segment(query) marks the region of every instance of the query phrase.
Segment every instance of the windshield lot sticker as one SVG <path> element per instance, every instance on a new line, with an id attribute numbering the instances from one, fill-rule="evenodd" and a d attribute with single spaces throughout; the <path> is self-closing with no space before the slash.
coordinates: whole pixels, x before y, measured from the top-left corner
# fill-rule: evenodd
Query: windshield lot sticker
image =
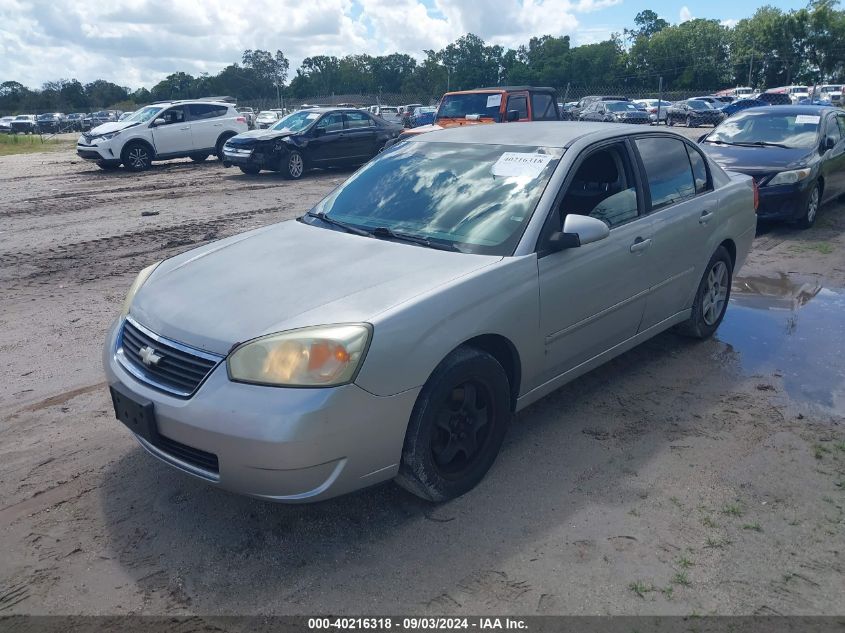
<path id="1" fill-rule="evenodd" d="M 535 153 L 504 152 L 493 165 L 491 171 L 494 176 L 510 177 L 515 176 L 528 176 L 533 178 L 537 177 L 552 159 L 551 155 Z"/>
<path id="2" fill-rule="evenodd" d="M 808 115 L 797 115 L 796 117 L 795 124 L 818 124 L 820 121 L 820 116 Z"/>
<path id="3" fill-rule="evenodd" d="M 500 106 L 501 102 L 502 96 L 501 94 L 488 95 L 486 105 L 487 108 L 496 107 Z"/>

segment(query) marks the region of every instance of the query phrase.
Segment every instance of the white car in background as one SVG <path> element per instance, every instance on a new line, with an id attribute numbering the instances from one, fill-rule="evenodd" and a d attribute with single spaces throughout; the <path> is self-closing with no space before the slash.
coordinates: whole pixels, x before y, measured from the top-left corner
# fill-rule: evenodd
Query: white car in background
<path id="1" fill-rule="evenodd" d="M 5 116 L 0 119 L 0 133 L 11 133 L 11 122 L 16 118 L 13 116 Z"/>
<path id="2" fill-rule="evenodd" d="M 838 106 L 842 104 L 842 85 L 821 85 L 816 87 L 815 92 L 816 99 L 817 98 L 830 100 L 832 104 Z"/>
<path id="3" fill-rule="evenodd" d="M 284 117 L 284 111 L 280 109 L 270 109 L 272 110 L 261 111 L 255 119 L 255 127 L 259 129 L 267 129 L 273 126 L 273 125 Z"/>
<path id="4" fill-rule="evenodd" d="M 658 122 L 658 103 L 660 104 L 659 113 L 659 121 L 665 123 L 667 118 L 667 110 L 673 103 L 665 100 L 661 101 L 657 99 L 637 99 L 632 102 L 639 106 L 642 106 L 649 115 L 650 121 L 653 123 Z"/>
<path id="5" fill-rule="evenodd" d="M 77 153 L 81 158 L 93 161 L 103 169 L 114 169 L 123 164 L 129 171 L 140 171 L 148 169 L 153 161 L 189 157 L 196 162 L 202 162 L 213 153 L 222 159 L 222 146 L 230 137 L 248 131 L 246 118 L 236 110 L 234 104 L 222 101 L 206 100 L 185 100 L 157 103 L 140 109 L 124 120 L 102 124 L 81 135 L 77 143 Z"/>

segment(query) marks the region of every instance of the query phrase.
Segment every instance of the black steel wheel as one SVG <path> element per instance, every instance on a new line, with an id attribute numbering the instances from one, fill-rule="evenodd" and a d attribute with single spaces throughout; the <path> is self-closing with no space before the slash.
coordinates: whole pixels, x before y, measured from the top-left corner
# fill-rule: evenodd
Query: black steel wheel
<path id="1" fill-rule="evenodd" d="M 469 347 L 460 347 L 442 361 L 422 389 L 415 405 L 406 435 L 397 483 L 414 494 L 430 501 L 444 501 L 462 495 L 479 483 L 494 462 L 502 443 L 511 415 L 510 385 L 505 371 L 496 359 L 486 352 Z"/>

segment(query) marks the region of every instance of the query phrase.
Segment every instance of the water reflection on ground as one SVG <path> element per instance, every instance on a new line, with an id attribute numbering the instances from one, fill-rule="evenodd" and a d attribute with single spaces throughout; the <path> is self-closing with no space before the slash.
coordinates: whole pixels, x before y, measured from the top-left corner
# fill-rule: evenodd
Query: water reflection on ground
<path id="1" fill-rule="evenodd" d="M 809 404 L 836 415 L 845 415 L 845 290 L 826 288 L 816 279 L 785 274 L 774 276 L 737 277 L 732 288 L 731 304 L 716 337 L 738 352 L 743 370 L 750 374 L 780 374 L 787 393 L 792 399 Z"/>

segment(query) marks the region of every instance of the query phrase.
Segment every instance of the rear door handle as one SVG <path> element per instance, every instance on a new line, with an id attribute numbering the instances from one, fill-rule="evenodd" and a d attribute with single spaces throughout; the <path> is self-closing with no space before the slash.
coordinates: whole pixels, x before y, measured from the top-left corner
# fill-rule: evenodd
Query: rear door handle
<path id="1" fill-rule="evenodd" d="M 704 224 L 708 223 L 711 218 L 713 217 L 714 213 L 709 210 L 704 210 L 701 214 L 699 220 L 699 224 Z"/>
<path id="2" fill-rule="evenodd" d="M 640 237 L 637 237 L 633 244 L 630 247 L 630 252 L 634 253 L 646 250 L 650 247 L 652 240 L 651 238 L 644 239 Z"/>

